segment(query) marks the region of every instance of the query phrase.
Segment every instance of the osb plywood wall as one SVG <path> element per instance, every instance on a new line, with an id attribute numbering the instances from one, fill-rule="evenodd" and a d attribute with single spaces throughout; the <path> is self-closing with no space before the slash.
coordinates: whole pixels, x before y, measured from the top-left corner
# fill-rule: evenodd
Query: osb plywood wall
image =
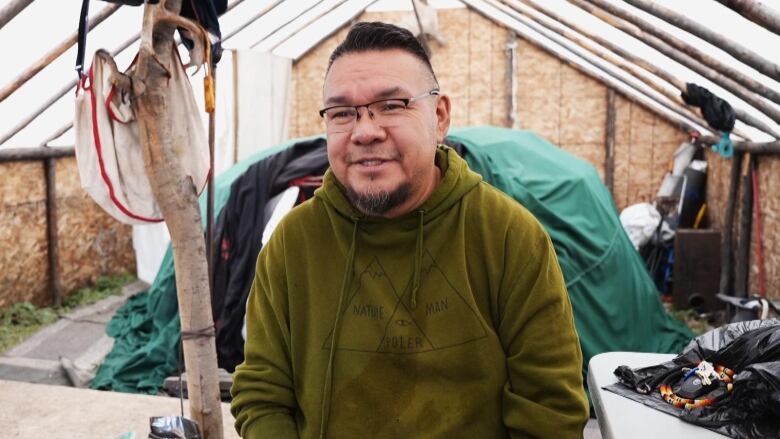
<path id="1" fill-rule="evenodd" d="M 514 128 L 533 130 L 553 143 L 593 164 L 604 177 L 608 87 L 518 36 L 514 69 L 516 85 Z M 448 43 L 443 47 L 432 42 L 432 63 L 442 90 L 452 98 L 452 126 L 492 125 L 508 126 L 510 85 L 507 76 L 509 58 L 507 48 L 511 32 L 470 9 L 448 9 L 438 11 L 441 37 Z M 617 93 L 615 126 L 614 197 L 617 210 L 636 203 L 653 201 L 663 177 L 669 168 L 673 153 L 687 137 L 678 127 Z M 348 32 L 346 26 L 318 45 L 294 65 L 290 133 L 292 138 L 324 133 L 324 127 L 317 111 L 321 106 L 322 85 L 328 56 Z M 770 177 L 780 171 L 780 159 L 762 159 L 761 178 L 765 264 L 767 271 L 767 289 L 772 297 L 780 297 L 780 233 L 778 223 L 780 179 Z M 708 153 L 711 170 L 708 183 L 710 225 L 721 228 L 729 175 L 729 163 Z M 408 12 L 363 13 L 359 21 L 383 21 L 398 23 Z M 752 291 L 757 291 L 757 266 L 753 263 L 751 274 Z"/>
<path id="2" fill-rule="evenodd" d="M 49 289 L 46 220 L 46 188 L 43 163 L 37 162 L 0 163 L 0 172 L 3 177 L 0 181 L 0 268 L 0 308 L 19 302 L 27 301 L 39 304 L 50 304 L 51 294 Z M 65 294 L 92 283 L 101 275 L 108 275 L 136 271 L 131 239 L 131 228 L 112 219 L 95 204 L 80 187 L 75 158 L 57 159 L 56 165 L 57 229 L 59 242 L 60 270 L 62 289 Z"/>

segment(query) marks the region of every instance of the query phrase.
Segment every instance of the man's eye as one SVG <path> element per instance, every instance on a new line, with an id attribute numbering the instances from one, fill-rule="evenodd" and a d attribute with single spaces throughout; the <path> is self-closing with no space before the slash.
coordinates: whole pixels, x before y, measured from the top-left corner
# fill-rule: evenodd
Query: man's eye
<path id="1" fill-rule="evenodd" d="M 329 114 L 329 118 L 336 120 L 343 120 L 353 118 L 355 113 L 354 110 L 348 109 L 339 109 L 333 111 Z"/>
<path id="2" fill-rule="evenodd" d="M 405 104 L 401 101 L 387 101 L 382 103 L 380 107 L 380 111 L 385 112 L 395 112 L 400 111 L 405 109 Z"/>

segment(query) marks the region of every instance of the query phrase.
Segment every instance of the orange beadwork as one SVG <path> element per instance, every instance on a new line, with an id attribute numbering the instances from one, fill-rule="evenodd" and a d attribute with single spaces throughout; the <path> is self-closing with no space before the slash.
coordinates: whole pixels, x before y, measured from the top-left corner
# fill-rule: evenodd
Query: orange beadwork
<path id="1" fill-rule="evenodd" d="M 674 393 L 671 385 L 664 383 L 659 386 L 659 390 L 663 399 L 668 403 L 677 408 L 683 408 L 687 410 L 696 409 L 708 406 L 714 403 L 716 400 L 709 398 L 703 398 L 694 400 L 687 398 L 683 398 L 678 396 Z M 714 365 L 714 369 L 718 374 L 721 380 L 727 384 L 726 388 L 728 393 L 733 390 L 733 383 L 732 385 L 734 371 L 721 365 Z"/>

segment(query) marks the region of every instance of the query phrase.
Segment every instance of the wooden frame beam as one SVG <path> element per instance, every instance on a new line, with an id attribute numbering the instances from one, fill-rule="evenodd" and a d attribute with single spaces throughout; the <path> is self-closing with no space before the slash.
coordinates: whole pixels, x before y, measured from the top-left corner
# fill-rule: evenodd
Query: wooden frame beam
<path id="1" fill-rule="evenodd" d="M 780 81 L 780 65 L 762 56 L 748 48 L 730 39 L 724 37 L 720 34 L 701 24 L 655 2 L 644 0 L 623 0 L 623 1 L 694 35 L 728 53 L 737 60 L 753 68 L 769 77 Z"/>
<path id="2" fill-rule="evenodd" d="M 75 32 L 35 62 L 8 84 L 0 90 L 0 102 L 4 101 L 5 99 L 28 81 L 76 43 L 78 36 L 78 32 Z M 119 9 L 122 6 L 118 4 L 110 4 L 103 8 L 96 14 L 88 19 L 88 33 Z"/>
<path id="3" fill-rule="evenodd" d="M 780 109 L 760 96 L 753 93 L 721 71 L 699 62 L 693 60 L 686 54 L 671 46 L 656 36 L 646 33 L 636 25 L 614 15 L 610 12 L 594 5 L 603 5 L 610 9 L 615 9 L 612 5 L 602 0 L 569 0 L 569 2 L 655 49 L 729 91 L 778 123 L 780 123 Z"/>
<path id="4" fill-rule="evenodd" d="M 8 0 L 8 2 L 0 11 L 0 29 L 4 27 L 10 21 L 25 8 L 31 4 L 34 0 Z"/>
<path id="5" fill-rule="evenodd" d="M 643 59 L 623 49 L 615 43 L 592 32 L 579 25 L 571 19 L 562 18 L 553 12 L 528 0 L 504 0 L 504 2 L 520 13 L 570 40 L 600 57 L 628 71 L 645 83 L 677 104 L 682 108 L 689 108 L 692 112 L 694 107 L 688 107 L 678 92 L 685 92 L 687 88 L 686 83 L 666 71 Z M 742 109 L 738 107 L 733 107 L 736 117 L 747 125 L 751 126 L 776 138 L 780 138 L 780 131 Z M 746 139 L 750 137 L 735 129 L 735 133 Z M 670 90 L 666 83 L 677 90 L 677 94 Z M 697 120 L 703 124 L 707 124 L 696 115 Z"/>
<path id="6" fill-rule="evenodd" d="M 759 25 L 776 34 L 780 34 L 780 15 L 773 9 L 768 6 L 762 0 L 715 0 L 738 13 L 749 20 Z"/>

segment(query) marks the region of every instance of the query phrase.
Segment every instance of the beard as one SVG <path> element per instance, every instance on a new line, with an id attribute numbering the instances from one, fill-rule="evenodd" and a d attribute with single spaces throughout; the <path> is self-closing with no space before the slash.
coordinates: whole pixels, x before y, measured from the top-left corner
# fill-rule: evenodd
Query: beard
<path id="1" fill-rule="evenodd" d="M 385 191 L 387 190 L 359 192 L 350 186 L 346 186 L 346 196 L 353 206 L 362 213 L 369 216 L 381 216 L 408 200 L 411 194 L 411 184 L 407 182 L 400 185 L 393 191 Z"/>

